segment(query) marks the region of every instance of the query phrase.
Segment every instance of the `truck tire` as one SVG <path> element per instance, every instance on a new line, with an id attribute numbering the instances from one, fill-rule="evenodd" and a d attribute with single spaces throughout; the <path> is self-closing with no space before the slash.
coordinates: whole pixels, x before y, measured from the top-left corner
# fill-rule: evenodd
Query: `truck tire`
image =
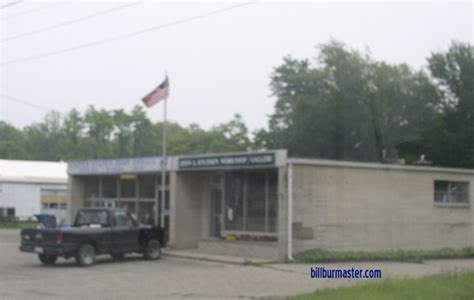
<path id="1" fill-rule="evenodd" d="M 38 256 L 40 261 L 45 265 L 51 265 L 55 263 L 57 259 L 57 256 L 49 255 L 39 254 Z"/>
<path id="2" fill-rule="evenodd" d="M 144 248 L 143 254 L 145 259 L 150 260 L 156 260 L 160 258 L 161 256 L 161 245 L 159 241 L 154 239 L 152 239 L 148 241 Z"/>
<path id="3" fill-rule="evenodd" d="M 76 261 L 79 266 L 84 267 L 92 265 L 95 261 L 96 253 L 95 249 L 92 245 L 88 244 L 83 244 L 79 249 L 77 252 L 76 257 Z"/>

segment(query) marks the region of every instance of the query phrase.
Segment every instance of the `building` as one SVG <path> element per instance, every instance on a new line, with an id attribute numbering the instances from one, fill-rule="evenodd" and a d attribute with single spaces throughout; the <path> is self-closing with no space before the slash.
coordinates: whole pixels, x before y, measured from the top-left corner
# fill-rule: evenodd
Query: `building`
<path id="1" fill-rule="evenodd" d="M 66 217 L 68 201 L 67 190 L 67 164 L 63 162 L 29 161 L 12 160 L 0 160 L 0 219 L 19 220 L 25 220 L 34 219 L 34 214 L 54 214 L 59 221 Z"/>
<path id="2" fill-rule="evenodd" d="M 474 212 L 471 205 L 471 198 L 474 193 L 474 170 L 462 169 L 331 161 L 327 160 L 288 158 L 286 150 L 233 153 L 169 157 L 164 165 L 167 173 L 164 202 L 161 202 L 161 170 L 162 162 L 160 157 L 69 162 L 68 168 L 71 203 L 70 210 L 71 218 L 80 207 L 125 207 L 143 223 L 152 223 L 157 207 L 159 217 L 168 230 L 170 247 L 181 249 L 192 248 L 211 253 L 240 255 L 253 257 L 278 258 L 290 257 L 295 253 L 310 249 L 344 250 L 435 249 L 447 247 L 456 248 L 474 246 Z"/>

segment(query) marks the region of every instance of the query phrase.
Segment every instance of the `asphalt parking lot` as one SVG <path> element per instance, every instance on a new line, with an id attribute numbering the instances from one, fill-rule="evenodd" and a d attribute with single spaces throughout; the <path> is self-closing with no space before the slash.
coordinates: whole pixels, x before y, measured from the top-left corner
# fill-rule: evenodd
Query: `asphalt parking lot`
<path id="1" fill-rule="evenodd" d="M 131 255 L 122 261 L 114 261 L 108 256 L 101 256 L 93 267 L 85 268 L 77 267 L 73 259 L 68 260 L 60 259 L 55 266 L 43 266 L 33 254 L 18 252 L 19 230 L 0 230 L 0 299 L 38 299 L 45 298 L 68 299 L 147 299 L 155 298 L 174 299 L 246 299 L 262 297 L 273 298 L 314 291 L 319 287 L 348 285 L 362 283 L 362 280 L 310 279 L 309 274 L 310 265 L 292 264 L 276 264 L 260 266 L 248 266 L 177 258 L 165 256 L 157 261 L 145 261 L 138 255 Z M 330 268 L 342 267 L 381 268 L 385 277 L 402 277 L 407 276 L 418 277 L 445 272 L 474 270 L 474 260 L 444 260 L 440 261 L 432 261 L 422 264 L 377 262 L 333 264 L 320 264 Z"/>

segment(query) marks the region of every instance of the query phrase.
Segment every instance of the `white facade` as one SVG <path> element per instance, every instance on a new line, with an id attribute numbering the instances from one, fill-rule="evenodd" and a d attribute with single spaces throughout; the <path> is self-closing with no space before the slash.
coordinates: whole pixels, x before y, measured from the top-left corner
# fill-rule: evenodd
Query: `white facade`
<path id="1" fill-rule="evenodd" d="M 56 215 L 58 220 L 65 217 L 67 208 L 67 175 L 66 171 L 67 163 L 61 162 L 25 161 L 9 160 L 0 160 L 0 218 L 5 218 L 23 220 L 34 219 L 33 214 L 46 213 Z M 47 199 L 53 199 L 55 202 L 58 198 L 62 204 L 58 203 L 56 204 L 52 203 Z M 53 198 L 50 194 L 65 195 L 63 198 L 59 197 Z"/>

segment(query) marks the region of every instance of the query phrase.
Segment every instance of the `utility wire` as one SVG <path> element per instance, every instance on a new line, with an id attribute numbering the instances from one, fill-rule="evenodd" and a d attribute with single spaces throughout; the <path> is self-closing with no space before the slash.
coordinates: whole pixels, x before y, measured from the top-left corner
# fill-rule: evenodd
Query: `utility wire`
<path id="1" fill-rule="evenodd" d="M 22 1 L 16 1 L 5 4 L 1 6 L 0 5 L 0 9 L 4 9 L 8 7 L 10 7 L 21 3 L 24 1 L 20 0 Z"/>
<path id="2" fill-rule="evenodd" d="M 14 36 L 5 38 L 0 41 L 2 43 L 20 38 L 37 34 L 44 32 L 50 31 L 61 27 L 77 23 L 100 16 L 109 14 L 134 6 L 142 4 L 146 2 L 146 0 L 141 0 L 143 1 L 139 1 L 122 5 L 109 9 L 104 10 L 88 15 L 74 19 L 50 26 L 45 27 L 35 30 L 18 34 Z"/>
<path id="3" fill-rule="evenodd" d="M 60 5 L 66 4 L 67 1 L 62 1 L 60 2 L 53 3 L 49 5 L 47 5 L 41 6 L 41 7 L 29 10 L 27 10 L 13 14 L 11 14 L 0 19 L 2 21 L 15 18 L 21 16 L 33 13 L 40 11 L 49 9 L 57 6 Z"/>
<path id="4" fill-rule="evenodd" d="M 158 25 L 133 32 L 119 35 L 110 38 L 99 40 L 94 41 L 87 43 L 82 44 L 72 47 L 44 53 L 36 55 L 6 61 L 0 64 L 3 66 L 40 59 L 57 55 L 64 53 L 95 46 L 129 38 L 161 29 L 190 22 L 207 17 L 218 14 L 249 5 L 255 4 L 259 1 L 258 0 L 237 4 L 214 10 L 201 14 Z"/>
<path id="5" fill-rule="evenodd" d="M 31 102 L 21 99 L 7 95 L 2 93 L 0 96 L 5 99 L 10 101 L 19 103 L 41 110 L 49 112 L 50 111 L 55 111 L 56 109 L 51 108 L 35 104 Z"/>

